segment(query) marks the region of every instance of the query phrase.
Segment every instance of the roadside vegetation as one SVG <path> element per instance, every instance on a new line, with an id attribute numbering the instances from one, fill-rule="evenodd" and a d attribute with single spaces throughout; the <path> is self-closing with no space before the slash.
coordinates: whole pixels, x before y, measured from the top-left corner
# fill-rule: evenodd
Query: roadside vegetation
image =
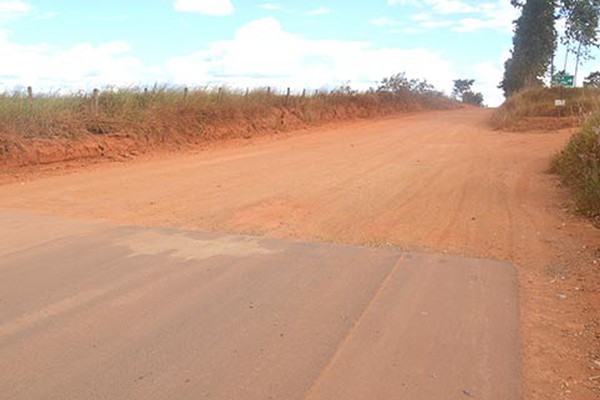
<path id="1" fill-rule="evenodd" d="M 463 103 L 473 105 L 479 107 L 484 107 L 484 98 L 482 93 L 473 91 L 472 87 L 475 81 L 476 80 L 470 79 L 459 79 L 453 81 L 454 83 L 452 94 L 454 98 Z"/>
<path id="2" fill-rule="evenodd" d="M 492 123 L 495 129 L 500 129 L 514 131 L 520 131 L 552 128 L 557 129 L 581 126 L 585 119 L 600 106 L 600 88 L 591 87 L 577 88 L 561 88 L 557 87 L 549 88 L 538 87 L 518 92 L 508 98 L 502 106 L 498 108 L 492 117 Z M 559 108 L 555 105 L 556 99 L 565 99 L 565 105 Z"/>
<path id="3" fill-rule="evenodd" d="M 383 80 L 377 87 L 364 92 L 358 92 L 346 84 L 328 92 L 318 91 L 294 93 L 289 91 L 278 92 L 267 88 L 248 91 L 239 91 L 226 88 L 211 89 L 158 86 L 151 88 L 108 88 L 93 93 L 63 94 L 30 94 L 26 92 L 0 95 L 0 163 L 16 164 L 45 162 L 36 158 L 34 148 L 47 145 L 51 142 L 61 144 L 66 152 L 78 142 L 104 140 L 98 151 L 105 154 L 108 139 L 121 139 L 121 143 L 136 143 L 136 152 L 142 152 L 155 145 L 166 144 L 177 145 L 223 139 L 244 138 L 267 133 L 279 132 L 332 122 L 428 109 L 445 109 L 459 107 L 459 103 L 436 89 L 426 81 L 409 79 L 403 74 L 397 74 Z M 86 157 L 94 157 L 94 151 L 87 146 Z M 75 153 L 64 157 L 78 158 Z M 28 152 L 29 156 L 18 155 Z"/>
<path id="4" fill-rule="evenodd" d="M 594 218 L 596 222 L 600 224 L 600 110 L 587 120 L 582 130 L 575 134 L 564 149 L 553 159 L 552 166 L 554 171 L 560 175 L 564 184 L 571 189 L 578 209 L 584 215 Z"/>

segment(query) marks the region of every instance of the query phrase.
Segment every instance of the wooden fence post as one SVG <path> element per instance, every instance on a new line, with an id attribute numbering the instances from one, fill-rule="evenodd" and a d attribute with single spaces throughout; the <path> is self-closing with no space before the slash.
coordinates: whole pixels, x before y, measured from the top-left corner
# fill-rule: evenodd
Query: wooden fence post
<path id="1" fill-rule="evenodd" d="M 304 89 L 303 88 L 302 95 L 303 98 L 306 97 L 306 89 Z"/>
<path id="2" fill-rule="evenodd" d="M 99 109 L 99 89 L 95 88 L 94 90 L 93 88 L 92 101 L 92 112 L 95 117 L 98 115 Z"/>
<path id="3" fill-rule="evenodd" d="M 269 85 L 267 88 L 267 95 L 270 95 L 271 93 L 271 88 Z"/>
<path id="4" fill-rule="evenodd" d="M 186 86 L 184 89 L 184 98 L 183 96 L 184 102 L 186 102 L 188 98 L 189 90 Z"/>
<path id="5" fill-rule="evenodd" d="M 289 105 L 290 99 L 291 91 L 290 87 L 288 87 L 286 93 L 286 102 L 285 100 L 286 105 Z"/>
<path id="6" fill-rule="evenodd" d="M 27 87 L 28 99 L 28 103 L 30 112 L 33 111 L 33 90 L 31 86 L 29 86 Z"/>

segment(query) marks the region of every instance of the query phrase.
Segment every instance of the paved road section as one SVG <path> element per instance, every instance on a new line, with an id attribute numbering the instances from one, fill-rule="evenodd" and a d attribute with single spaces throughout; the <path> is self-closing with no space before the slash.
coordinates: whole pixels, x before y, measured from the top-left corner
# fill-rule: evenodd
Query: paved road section
<path id="1" fill-rule="evenodd" d="M 520 368 L 517 289 L 513 267 L 504 263 L 389 250 L 175 230 L 156 229 L 77 221 L 16 211 L 0 211 L 0 399 L 492 399 L 519 399 Z"/>

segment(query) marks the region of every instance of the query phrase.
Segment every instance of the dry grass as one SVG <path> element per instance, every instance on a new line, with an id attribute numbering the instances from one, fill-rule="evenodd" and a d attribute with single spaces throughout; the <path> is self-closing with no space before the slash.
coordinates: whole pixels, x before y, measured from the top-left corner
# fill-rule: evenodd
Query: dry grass
<path id="1" fill-rule="evenodd" d="M 308 124 L 313 125 L 338 119 L 359 118 L 399 111 L 408 111 L 426 108 L 449 108 L 456 105 L 453 101 L 439 94 L 412 94 L 402 97 L 381 93 L 349 93 L 335 92 L 303 96 L 272 93 L 265 90 L 257 90 L 247 93 L 223 89 L 218 91 L 201 89 L 191 90 L 185 98 L 183 89 L 157 87 L 148 91 L 135 88 L 104 90 L 99 95 L 99 109 L 97 113 L 92 112 L 92 100 L 90 94 L 65 96 L 53 95 L 36 96 L 31 109 L 26 94 L 0 95 L 0 137 L 23 138 L 57 138 L 78 139 L 86 136 L 117 133 L 153 141 L 165 141 L 171 137 L 192 136 L 202 136 L 211 139 L 225 125 L 245 133 L 260 129 L 283 130 L 288 125 Z"/>
<path id="2" fill-rule="evenodd" d="M 15 167 L 89 158 L 119 158 L 145 152 L 157 147 L 179 148 L 185 144 L 194 145 L 217 140 L 243 138 L 291 130 L 333 122 L 427 109 L 445 109 L 459 107 L 457 102 L 436 91 L 402 88 L 400 92 L 374 91 L 359 93 L 346 86 L 328 93 L 292 94 L 276 93 L 267 89 L 244 92 L 226 89 L 212 90 L 198 88 L 184 93 L 184 88 L 158 87 L 149 90 L 134 88 L 102 90 L 97 99 L 97 109 L 93 107 L 93 96 L 89 94 L 63 95 L 51 94 L 35 95 L 32 107 L 26 94 L 0 95 L 0 165 Z"/>
<path id="3" fill-rule="evenodd" d="M 517 131 L 548 128 L 550 126 L 557 129 L 576 126 L 580 126 L 589 114 L 597 109 L 600 104 L 600 89 L 594 88 L 536 88 L 520 92 L 508 99 L 496 112 L 492 118 L 493 126 L 497 129 Z M 566 107 L 555 107 L 555 99 L 566 99 Z"/>
<path id="4" fill-rule="evenodd" d="M 564 184 L 571 189 L 579 212 L 600 222 L 600 109 L 588 119 L 581 131 L 575 134 L 564 149 L 553 159 L 552 167 L 554 171 L 560 175 Z"/>

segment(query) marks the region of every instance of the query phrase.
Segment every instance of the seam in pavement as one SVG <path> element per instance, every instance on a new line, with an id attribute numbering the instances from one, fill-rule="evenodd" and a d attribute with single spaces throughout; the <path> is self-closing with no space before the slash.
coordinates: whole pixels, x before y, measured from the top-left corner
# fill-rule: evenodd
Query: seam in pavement
<path id="1" fill-rule="evenodd" d="M 366 314 L 370 311 L 381 296 L 382 292 L 387 286 L 392 277 L 398 269 L 403 260 L 403 256 L 401 253 L 398 259 L 380 284 L 373 296 L 345 335 L 339 343 L 336 350 L 330 359 L 321 371 L 308 390 L 304 398 L 306 400 L 311 400 L 315 398 L 317 388 L 318 388 L 325 377 L 335 364 L 340 356 L 342 352 L 353 337 L 356 330 L 360 325 Z"/>

